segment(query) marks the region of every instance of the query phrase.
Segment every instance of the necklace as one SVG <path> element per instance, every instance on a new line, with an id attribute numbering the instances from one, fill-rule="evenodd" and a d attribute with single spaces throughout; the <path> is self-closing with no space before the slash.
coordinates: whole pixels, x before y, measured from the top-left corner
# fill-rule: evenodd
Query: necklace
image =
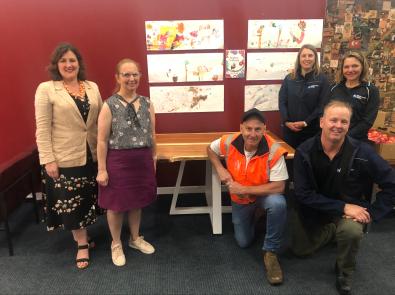
<path id="1" fill-rule="evenodd" d="M 79 89 L 78 93 L 72 92 L 65 83 L 63 80 L 63 83 L 64 87 L 69 94 L 74 97 L 83 99 L 85 96 L 85 87 L 82 81 L 79 81 Z"/>

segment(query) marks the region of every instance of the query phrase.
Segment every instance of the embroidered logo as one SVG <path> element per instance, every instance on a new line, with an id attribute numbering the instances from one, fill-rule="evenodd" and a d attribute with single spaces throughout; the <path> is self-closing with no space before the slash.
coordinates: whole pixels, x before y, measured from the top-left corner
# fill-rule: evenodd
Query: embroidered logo
<path id="1" fill-rule="evenodd" d="M 366 101 L 368 98 L 367 97 L 356 94 L 354 94 L 353 97 L 357 99 L 362 101 Z"/>

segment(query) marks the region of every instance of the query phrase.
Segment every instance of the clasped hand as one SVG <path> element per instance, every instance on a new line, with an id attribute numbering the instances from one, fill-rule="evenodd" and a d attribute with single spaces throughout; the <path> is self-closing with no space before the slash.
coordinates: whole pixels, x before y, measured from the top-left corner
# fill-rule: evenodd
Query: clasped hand
<path id="1" fill-rule="evenodd" d="M 303 121 L 300 121 L 296 122 L 287 122 L 285 123 L 286 127 L 287 127 L 291 130 L 295 132 L 299 132 L 300 131 L 305 127 L 305 123 Z"/>
<path id="2" fill-rule="evenodd" d="M 230 193 L 232 194 L 236 194 L 240 196 L 244 195 L 245 194 L 244 189 L 245 187 L 239 183 L 233 180 L 233 179 L 231 175 L 227 169 L 224 168 L 220 170 L 219 169 L 218 174 L 221 181 L 221 182 L 227 186 Z"/>
<path id="3" fill-rule="evenodd" d="M 346 204 L 344 208 L 344 213 L 343 217 L 345 218 L 352 219 L 357 222 L 361 223 L 366 224 L 371 222 L 371 218 L 369 213 L 366 208 L 353 204 Z"/>

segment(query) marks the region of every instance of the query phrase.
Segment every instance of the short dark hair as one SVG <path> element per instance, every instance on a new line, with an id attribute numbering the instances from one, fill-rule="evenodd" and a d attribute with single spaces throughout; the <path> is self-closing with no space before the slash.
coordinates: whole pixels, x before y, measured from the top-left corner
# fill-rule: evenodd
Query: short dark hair
<path id="1" fill-rule="evenodd" d="M 47 68 L 47 69 L 52 80 L 58 81 L 63 80 L 58 68 L 58 63 L 62 56 L 69 51 L 73 52 L 76 56 L 79 64 L 79 71 L 77 77 L 78 80 L 82 81 L 86 80 L 85 64 L 84 64 L 82 56 L 79 51 L 76 47 L 69 43 L 60 43 L 55 49 L 52 54 L 51 57 L 50 63 Z"/>
<path id="2" fill-rule="evenodd" d="M 255 108 L 253 108 L 249 110 L 245 112 L 244 112 L 241 118 L 241 123 L 242 123 L 252 118 L 256 119 L 260 121 L 265 124 L 265 119 L 262 113 L 262 112 Z"/>

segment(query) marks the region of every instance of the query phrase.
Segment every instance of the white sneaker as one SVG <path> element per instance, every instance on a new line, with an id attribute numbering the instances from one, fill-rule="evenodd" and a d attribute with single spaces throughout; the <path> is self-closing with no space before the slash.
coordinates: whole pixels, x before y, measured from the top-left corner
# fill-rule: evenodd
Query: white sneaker
<path id="1" fill-rule="evenodd" d="M 121 244 L 116 244 L 112 246 L 111 245 L 111 250 L 112 260 L 115 266 L 121 266 L 125 265 L 126 261 L 126 259 Z"/>
<path id="2" fill-rule="evenodd" d="M 130 238 L 129 243 L 129 247 L 139 250 L 143 253 L 146 254 L 151 254 L 155 252 L 155 248 L 149 243 L 146 241 L 145 241 L 143 236 L 139 236 L 134 242 L 132 239 L 133 238 Z"/>

